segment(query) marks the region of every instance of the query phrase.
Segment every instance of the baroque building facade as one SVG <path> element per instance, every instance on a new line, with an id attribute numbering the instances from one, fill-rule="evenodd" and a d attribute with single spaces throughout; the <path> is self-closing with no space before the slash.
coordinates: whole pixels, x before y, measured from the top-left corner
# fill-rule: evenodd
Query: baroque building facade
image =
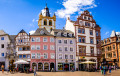
<path id="1" fill-rule="evenodd" d="M 100 50 L 101 51 L 100 43 L 101 39 L 100 30 L 101 28 L 96 23 L 92 16 L 89 12 L 90 11 L 85 10 L 87 11 L 84 11 L 79 17 L 78 15 L 77 21 L 72 21 L 68 18 L 66 22 L 65 29 L 68 30 L 72 30 L 70 31 L 74 32 L 76 39 L 76 63 L 77 61 L 76 66 L 78 70 L 82 70 L 88 67 L 87 65 L 83 64 L 81 64 L 81 62 L 90 61 L 96 62 L 96 65 L 93 65 L 97 67 L 98 65 L 98 60 L 100 60 L 101 54 Z"/>
<path id="2" fill-rule="evenodd" d="M 105 58 L 109 65 L 115 66 L 119 66 L 120 68 L 120 62 L 119 58 L 120 54 L 120 34 L 118 34 L 114 31 L 113 30 L 109 38 L 105 39 L 101 41 L 102 53 L 102 59 Z"/>

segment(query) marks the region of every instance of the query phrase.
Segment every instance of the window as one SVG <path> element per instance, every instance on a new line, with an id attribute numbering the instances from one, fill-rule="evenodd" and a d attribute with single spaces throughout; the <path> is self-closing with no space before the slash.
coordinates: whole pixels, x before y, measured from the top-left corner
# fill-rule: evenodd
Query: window
<path id="1" fill-rule="evenodd" d="M 50 45 L 50 50 L 54 50 L 54 45 Z"/>
<path id="2" fill-rule="evenodd" d="M 114 52 L 113 51 L 113 56 L 116 57 L 116 53 Z"/>
<path id="3" fill-rule="evenodd" d="M 62 59 L 62 54 L 59 54 L 59 59 Z"/>
<path id="4" fill-rule="evenodd" d="M 65 55 L 65 59 L 68 59 L 68 55 Z"/>
<path id="5" fill-rule="evenodd" d="M 23 58 L 26 58 L 26 55 L 23 55 Z"/>
<path id="6" fill-rule="evenodd" d="M 47 42 L 47 38 L 45 36 L 43 39 L 43 42 Z"/>
<path id="7" fill-rule="evenodd" d="M 4 37 L 1 37 L 1 40 L 4 40 Z"/>
<path id="8" fill-rule="evenodd" d="M 22 58 L 22 55 L 19 55 L 19 58 Z"/>
<path id="9" fill-rule="evenodd" d="M 77 41 L 82 42 L 81 39 L 81 37 L 77 38 L 80 40 Z"/>
<path id="10" fill-rule="evenodd" d="M 93 35 L 93 30 L 90 30 L 90 35 Z"/>
<path id="11" fill-rule="evenodd" d="M 47 20 L 45 18 L 44 23 L 44 25 L 47 25 Z"/>
<path id="12" fill-rule="evenodd" d="M 44 45 L 43 48 L 45 50 L 47 50 L 47 45 Z"/>
<path id="13" fill-rule="evenodd" d="M 64 43 L 67 44 L 67 40 L 64 40 Z"/>
<path id="14" fill-rule="evenodd" d="M 27 47 L 27 50 L 30 50 L 30 47 Z"/>
<path id="15" fill-rule="evenodd" d="M 100 36 L 98 34 L 98 31 L 96 31 L 96 36 Z"/>
<path id="16" fill-rule="evenodd" d="M 40 42 L 40 38 L 38 36 L 36 39 L 36 42 Z"/>
<path id="17" fill-rule="evenodd" d="M 73 59 L 73 55 L 70 55 L 70 59 Z"/>
<path id="18" fill-rule="evenodd" d="M 70 40 L 70 44 L 73 44 L 73 42 L 74 41 Z"/>
<path id="19" fill-rule="evenodd" d="M 113 50 L 115 50 L 115 45 L 113 45 Z"/>
<path id="20" fill-rule="evenodd" d="M 32 45 L 31 48 L 31 50 L 35 50 L 35 45 Z"/>
<path id="21" fill-rule="evenodd" d="M 90 38 L 90 43 L 93 44 L 93 38 Z"/>
<path id="22" fill-rule="evenodd" d="M 81 30 L 82 29 L 78 28 L 78 33 L 81 33 Z"/>
<path id="23" fill-rule="evenodd" d="M 84 19 L 87 19 L 85 15 Z"/>
<path id="24" fill-rule="evenodd" d="M 37 59 L 40 59 L 40 53 L 37 53 Z"/>
<path id="25" fill-rule="evenodd" d="M 83 30 L 82 28 L 82 34 L 86 33 L 85 32 L 84 28 Z"/>
<path id="26" fill-rule="evenodd" d="M 35 42 L 35 38 L 31 38 L 31 41 L 34 42 Z"/>
<path id="27" fill-rule="evenodd" d="M 90 26 L 90 23 L 88 23 L 88 26 Z"/>
<path id="28" fill-rule="evenodd" d="M 62 43 L 62 40 L 58 40 L 58 43 Z"/>
<path id="29" fill-rule="evenodd" d="M 99 39 L 97 39 L 97 44 L 99 44 Z"/>
<path id="30" fill-rule="evenodd" d="M 70 51 L 73 51 L 73 47 L 70 47 Z"/>
<path id="31" fill-rule="evenodd" d="M 65 47 L 65 51 L 68 51 L 67 47 Z"/>
<path id="32" fill-rule="evenodd" d="M 55 59 L 55 54 L 52 53 L 51 55 L 51 59 Z"/>
<path id="33" fill-rule="evenodd" d="M 1 44 L 1 48 L 4 48 L 4 44 Z"/>
<path id="34" fill-rule="evenodd" d="M 85 37 L 79 37 L 78 40 L 79 38 L 78 42 L 83 43 L 85 43 Z"/>
<path id="35" fill-rule="evenodd" d="M 88 20 L 90 20 L 90 17 L 88 17 Z"/>
<path id="36" fill-rule="evenodd" d="M 87 22 L 85 22 L 85 26 L 87 26 Z"/>
<path id="37" fill-rule="evenodd" d="M 22 51 L 22 47 L 17 48 L 20 50 L 18 51 Z"/>
<path id="38" fill-rule="evenodd" d="M 32 59 L 35 59 L 35 53 L 32 53 Z"/>
<path id="39" fill-rule="evenodd" d="M 48 57 L 47 53 L 44 53 L 44 59 L 47 59 Z"/>
<path id="40" fill-rule="evenodd" d="M 36 50 L 40 50 L 40 45 L 36 45 Z"/>
<path id="41" fill-rule="evenodd" d="M 26 49 L 26 47 L 23 47 L 23 51 L 27 50 Z"/>
<path id="42" fill-rule="evenodd" d="M 91 47 L 91 55 L 95 54 L 94 53 L 94 47 Z"/>
<path id="43" fill-rule="evenodd" d="M 1 56 L 4 57 L 4 53 L 1 53 Z"/>
<path id="44" fill-rule="evenodd" d="M 52 26 L 52 20 L 49 20 L 49 25 Z"/>
<path id="45" fill-rule="evenodd" d="M 62 51 L 62 47 L 59 47 L 59 51 Z"/>
<path id="46" fill-rule="evenodd" d="M 54 42 L 54 38 L 50 38 L 50 42 Z"/>
<path id="47" fill-rule="evenodd" d="M 27 58 L 30 58 L 30 55 L 27 55 Z"/>
<path id="48" fill-rule="evenodd" d="M 79 46 L 79 53 L 86 53 L 86 47 L 84 46 Z"/>
<path id="49" fill-rule="evenodd" d="M 78 29 L 78 33 L 86 34 L 85 33 L 85 29 L 79 28 Z"/>

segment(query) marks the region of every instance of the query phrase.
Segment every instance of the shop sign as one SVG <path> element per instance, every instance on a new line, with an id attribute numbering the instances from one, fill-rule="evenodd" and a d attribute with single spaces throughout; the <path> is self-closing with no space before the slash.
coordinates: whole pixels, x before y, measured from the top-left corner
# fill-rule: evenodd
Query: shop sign
<path id="1" fill-rule="evenodd" d="M 86 57 L 80 57 L 81 59 Z"/>
<path id="2" fill-rule="evenodd" d="M 49 59 L 42 59 L 42 61 L 49 61 Z"/>

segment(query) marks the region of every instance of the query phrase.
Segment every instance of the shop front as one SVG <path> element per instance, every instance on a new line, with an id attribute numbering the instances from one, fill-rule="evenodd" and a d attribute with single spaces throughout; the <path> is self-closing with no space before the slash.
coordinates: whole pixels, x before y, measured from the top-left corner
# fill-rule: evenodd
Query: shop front
<path id="1" fill-rule="evenodd" d="M 44 71 L 49 71 L 49 64 L 48 63 L 44 63 Z"/>
<path id="2" fill-rule="evenodd" d="M 0 71 L 1 69 L 2 64 L 3 65 L 5 69 L 5 62 L 0 62 Z"/>
<path id="3" fill-rule="evenodd" d="M 38 63 L 38 71 L 43 71 L 43 64 L 42 63 Z"/>
<path id="4" fill-rule="evenodd" d="M 75 70 L 75 63 L 58 63 L 58 71 L 66 71 Z"/>

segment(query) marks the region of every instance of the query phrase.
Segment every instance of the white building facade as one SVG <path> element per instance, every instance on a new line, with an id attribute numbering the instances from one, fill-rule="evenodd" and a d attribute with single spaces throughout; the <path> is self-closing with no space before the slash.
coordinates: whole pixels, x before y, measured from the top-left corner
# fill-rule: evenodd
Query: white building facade
<path id="1" fill-rule="evenodd" d="M 77 21 L 71 21 L 69 18 L 67 19 L 65 29 L 68 30 L 72 30 L 70 31 L 74 32 L 76 39 L 76 46 L 77 44 L 76 49 L 76 66 L 77 70 L 85 70 L 87 68 L 92 67 L 85 64 L 83 64 L 80 62 L 91 61 L 95 62 L 97 63 L 92 65 L 97 67 L 98 60 L 100 56 L 100 47 L 97 46 L 100 46 L 100 42 L 101 38 L 100 33 L 100 27 L 98 25 L 97 26 L 95 21 L 88 11 L 84 11 L 81 15 L 82 16 L 78 16 Z M 99 38 L 98 36 L 99 34 Z"/>
<path id="2" fill-rule="evenodd" d="M 75 70 L 77 68 L 75 67 L 76 61 L 75 59 L 76 55 L 76 45 L 75 38 L 73 32 L 72 32 L 68 30 L 62 29 L 64 30 L 54 29 L 53 30 L 51 33 L 56 37 L 56 42 L 55 40 L 56 44 L 55 43 L 56 51 L 56 71 L 69 71 L 73 69 Z"/>

